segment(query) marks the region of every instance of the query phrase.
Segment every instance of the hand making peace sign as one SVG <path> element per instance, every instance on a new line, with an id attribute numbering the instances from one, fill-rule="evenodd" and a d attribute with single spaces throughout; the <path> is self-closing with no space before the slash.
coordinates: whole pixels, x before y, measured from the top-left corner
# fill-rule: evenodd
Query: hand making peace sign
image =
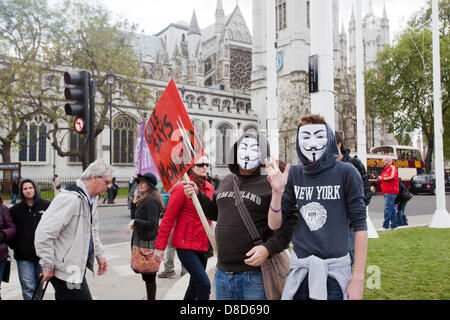
<path id="1" fill-rule="evenodd" d="M 281 172 L 278 165 L 277 161 L 272 157 L 270 163 L 266 158 L 265 161 L 266 167 L 266 171 L 268 175 L 268 181 L 270 182 L 273 192 L 280 193 L 282 193 L 287 182 L 289 172 L 291 164 L 286 165 L 284 172 Z"/>

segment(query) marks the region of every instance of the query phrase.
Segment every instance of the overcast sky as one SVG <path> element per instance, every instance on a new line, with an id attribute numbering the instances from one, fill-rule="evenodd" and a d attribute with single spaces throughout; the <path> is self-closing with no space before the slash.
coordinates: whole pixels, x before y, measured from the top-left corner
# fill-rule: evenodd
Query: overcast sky
<path id="1" fill-rule="evenodd" d="M 217 0 L 98 0 L 102 3 L 116 16 L 118 15 L 122 18 L 126 18 L 131 22 L 139 23 L 140 32 L 143 28 L 146 34 L 154 34 L 163 29 L 169 24 L 182 20 L 190 22 L 193 10 L 195 9 L 200 28 L 204 28 L 216 21 L 214 16 L 217 3 Z M 426 0 L 372 0 L 375 15 L 382 17 L 384 1 L 385 3 L 391 30 L 391 41 L 394 39 L 396 34 L 406 26 L 406 21 L 410 18 L 412 14 L 424 8 L 426 4 Z M 252 33 L 252 0 L 222 0 L 226 15 L 230 15 L 238 3 L 250 30 Z M 346 31 L 348 28 L 348 23 L 352 9 L 355 0 L 339 0 L 340 10 L 340 19 L 339 27 L 341 27 L 343 20 Z M 363 16 L 365 14 L 370 0 L 361 0 Z"/>

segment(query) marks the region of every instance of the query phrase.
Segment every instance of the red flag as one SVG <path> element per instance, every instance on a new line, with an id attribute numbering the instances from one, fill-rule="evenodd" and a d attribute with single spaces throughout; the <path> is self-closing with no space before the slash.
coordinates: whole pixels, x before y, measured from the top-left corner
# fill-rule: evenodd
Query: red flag
<path id="1" fill-rule="evenodd" d="M 173 78 L 161 96 L 156 106 L 145 127 L 144 136 L 157 169 L 165 190 L 169 190 L 194 164 L 203 154 L 203 148 L 200 141 L 197 136 L 186 110 Z"/>

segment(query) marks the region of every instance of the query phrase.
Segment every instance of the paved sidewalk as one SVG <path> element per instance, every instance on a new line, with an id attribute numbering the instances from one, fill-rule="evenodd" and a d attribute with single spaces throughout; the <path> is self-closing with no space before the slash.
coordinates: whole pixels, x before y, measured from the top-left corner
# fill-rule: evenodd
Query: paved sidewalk
<path id="1" fill-rule="evenodd" d="M 145 285 L 140 275 L 133 272 L 130 267 L 130 242 L 118 243 L 120 244 L 105 245 L 106 255 L 108 263 L 108 272 L 102 276 L 93 275 L 89 270 L 86 276 L 93 298 L 97 300 L 142 300 L 146 299 L 146 294 Z M 189 282 L 190 277 L 188 273 L 182 277 L 180 275 L 181 269 L 181 265 L 177 257 L 175 260 L 175 270 L 176 274 L 173 278 L 162 279 L 157 277 L 157 300 L 182 300 Z M 13 261 L 11 270 L 10 283 L 2 283 L 1 295 L 4 300 L 22 300 L 21 290 L 18 278 L 16 262 Z M 408 216 L 409 227 L 418 226 L 424 226 L 430 223 L 432 215 Z M 212 284 L 216 266 L 217 257 L 215 256 L 208 260 L 207 272 Z M 101 206 L 127 206 L 127 198 L 117 198 L 114 204 L 98 204 Z M 385 232 L 381 230 L 383 219 L 372 219 L 372 223 L 377 232 Z M 54 300 L 54 292 L 53 287 L 49 285 L 46 293 L 45 300 Z M 159 270 L 163 272 L 163 264 Z"/>

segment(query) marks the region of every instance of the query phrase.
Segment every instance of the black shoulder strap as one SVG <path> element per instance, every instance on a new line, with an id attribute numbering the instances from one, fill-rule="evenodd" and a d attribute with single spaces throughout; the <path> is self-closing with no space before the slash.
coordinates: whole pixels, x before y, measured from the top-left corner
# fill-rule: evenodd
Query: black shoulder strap
<path id="1" fill-rule="evenodd" d="M 233 180 L 235 199 L 235 204 L 242 219 L 250 235 L 252 240 L 255 245 L 261 245 L 263 242 L 261 237 L 248 211 L 241 196 L 240 191 L 238 187 L 237 179 L 238 179 L 236 175 L 233 175 Z"/>

